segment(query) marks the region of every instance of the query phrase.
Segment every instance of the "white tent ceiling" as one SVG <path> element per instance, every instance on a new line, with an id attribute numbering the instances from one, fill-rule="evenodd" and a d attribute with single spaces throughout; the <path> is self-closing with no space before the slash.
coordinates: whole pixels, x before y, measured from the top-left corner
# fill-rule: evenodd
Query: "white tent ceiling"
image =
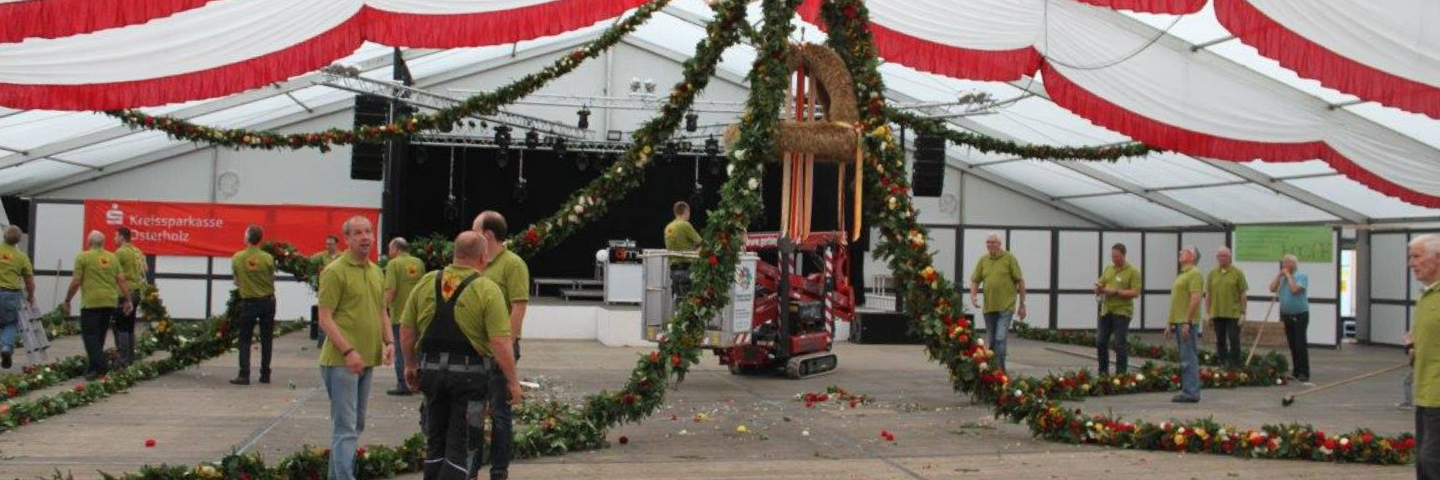
<path id="1" fill-rule="evenodd" d="M 1373 191 L 1318 160 L 1292 163 L 1222 162 L 1175 153 L 1161 153 L 1111 164 L 1025 161 L 951 146 L 952 166 L 1032 188 L 1038 200 L 1090 213 L 1116 226 L 1155 228 L 1227 223 L 1321 222 L 1360 223 L 1440 219 L 1440 210 L 1414 206 Z M 171 140 L 156 132 L 133 132 L 107 117 L 90 113 L 0 110 L 0 195 L 34 194 L 55 188 L 78 176 L 104 175 L 134 164 L 135 159 L 195 146 Z M 1125 136 L 1097 126 L 1050 101 L 1039 76 L 1007 82 L 962 81 L 886 63 L 882 68 L 893 98 L 909 102 L 952 101 L 962 92 L 984 91 L 1003 99 L 1019 99 L 990 114 L 955 118 L 951 126 L 1030 143 L 1081 146 L 1130 141 Z M 1406 136 L 1433 148 L 1440 147 L 1440 120 L 1358 100 L 1296 75 L 1242 43 L 1231 40 L 1208 4 L 1201 12 L 1183 16 L 1123 13 L 1137 28 L 1164 29 L 1165 39 L 1201 47 L 1243 68 L 1246 82 L 1269 82 L 1381 125 L 1386 132 Z M 166 113 L 189 117 L 201 124 L 271 128 L 305 119 L 324 107 L 346 104 L 352 93 L 314 84 L 303 75 L 280 84 L 226 97 L 146 109 L 150 113 Z M 700 0 L 679 0 L 634 34 L 636 41 L 656 48 L 674 48 L 684 57 L 704 32 L 700 25 L 711 13 Z M 408 50 L 410 69 L 423 86 L 425 79 L 482 62 L 505 62 L 511 45 L 436 51 Z M 339 63 L 361 68 L 374 78 L 388 78 L 389 48 L 368 43 Z M 597 34 L 604 27 L 599 25 L 517 44 L 516 51 L 536 51 L 580 42 Z M 742 78 L 754 51 L 742 46 L 728 53 L 720 68 Z M 818 29 L 809 27 L 796 34 L 814 42 L 824 37 Z"/>

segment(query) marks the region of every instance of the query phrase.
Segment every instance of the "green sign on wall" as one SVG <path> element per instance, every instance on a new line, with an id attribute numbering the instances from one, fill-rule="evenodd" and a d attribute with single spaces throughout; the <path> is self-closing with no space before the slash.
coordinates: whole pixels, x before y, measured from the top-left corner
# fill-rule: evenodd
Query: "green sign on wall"
<path id="1" fill-rule="evenodd" d="M 1324 226 L 1238 226 L 1235 231 L 1235 259 L 1239 261 L 1262 262 L 1278 262 L 1284 254 L 1294 254 L 1301 263 L 1332 263 L 1334 251 L 1334 233 L 1331 228 Z"/>

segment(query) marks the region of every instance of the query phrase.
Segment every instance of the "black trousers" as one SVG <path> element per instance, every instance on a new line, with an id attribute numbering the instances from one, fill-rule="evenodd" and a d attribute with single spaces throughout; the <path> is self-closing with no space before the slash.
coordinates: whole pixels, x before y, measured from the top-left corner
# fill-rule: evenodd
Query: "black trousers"
<path id="1" fill-rule="evenodd" d="M 260 373 L 262 377 L 268 376 L 271 371 L 272 350 L 275 322 L 276 303 L 274 296 L 259 298 L 241 299 L 238 306 L 239 312 L 238 324 L 239 358 L 239 377 L 248 379 L 251 369 L 251 350 L 255 328 L 259 326 L 261 352 Z"/>
<path id="2" fill-rule="evenodd" d="M 1109 351 L 1112 343 L 1111 336 L 1115 336 L 1113 342 L 1116 361 L 1116 372 L 1122 374 L 1127 372 L 1128 366 L 1128 330 L 1131 317 L 1115 314 L 1105 314 L 1100 317 L 1097 327 L 1097 355 L 1099 362 L 1099 371 L 1102 375 L 1109 373 Z"/>
<path id="3" fill-rule="evenodd" d="M 117 308 L 81 308 L 80 313 L 81 335 L 88 360 L 87 375 L 97 376 L 108 373 L 108 362 L 104 350 L 104 341 L 112 320 L 117 314 Z"/>
<path id="4" fill-rule="evenodd" d="M 1440 408 L 1422 407 L 1416 407 L 1415 412 L 1416 461 L 1417 475 L 1418 480 L 1440 480 Z"/>
<path id="5" fill-rule="evenodd" d="M 120 301 L 113 318 L 113 334 L 117 357 L 117 366 L 122 367 L 128 365 L 134 361 L 135 347 L 135 324 L 139 312 L 140 296 L 138 289 L 133 289 L 131 293 L 132 308 L 128 314 L 123 309 L 124 299 Z"/>
<path id="6" fill-rule="evenodd" d="M 467 372 L 428 369 L 422 366 L 420 373 L 420 389 L 424 395 L 423 406 L 424 428 L 427 443 L 423 479 L 428 480 L 470 480 L 473 476 L 467 464 L 467 442 L 466 409 L 469 402 L 486 400 L 488 394 L 489 374 L 483 371 Z"/>
<path id="7" fill-rule="evenodd" d="M 1287 340 L 1292 360 L 1292 373 L 1293 377 L 1309 379 L 1310 374 L 1308 351 L 1308 334 L 1309 312 L 1304 312 L 1297 314 L 1282 314 L 1281 318 L 1284 325 Z"/>
<path id="8" fill-rule="evenodd" d="M 1235 318 L 1213 318 L 1215 332 L 1217 354 L 1225 364 L 1233 367 L 1238 366 L 1241 362 L 1240 327 L 1239 320 Z"/>

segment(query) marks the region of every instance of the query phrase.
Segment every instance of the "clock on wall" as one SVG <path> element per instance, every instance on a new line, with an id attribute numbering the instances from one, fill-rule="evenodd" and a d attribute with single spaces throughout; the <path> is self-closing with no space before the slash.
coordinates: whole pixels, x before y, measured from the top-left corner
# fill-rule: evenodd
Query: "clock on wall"
<path id="1" fill-rule="evenodd" d="M 234 197 L 237 194 L 240 187 L 240 177 L 238 173 L 234 171 L 226 171 L 217 176 L 216 185 L 219 196 L 226 199 Z"/>

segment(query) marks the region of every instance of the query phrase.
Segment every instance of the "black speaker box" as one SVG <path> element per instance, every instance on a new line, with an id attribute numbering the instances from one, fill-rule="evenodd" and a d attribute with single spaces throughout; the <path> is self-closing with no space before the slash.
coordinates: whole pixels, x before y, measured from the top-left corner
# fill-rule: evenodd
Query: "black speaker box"
<path id="1" fill-rule="evenodd" d="M 851 330 L 851 341 L 858 344 L 923 344 L 923 340 L 917 335 L 911 335 L 909 325 L 910 318 L 906 314 L 895 312 L 872 312 L 858 311 Z"/>
<path id="2" fill-rule="evenodd" d="M 945 141 L 943 137 L 920 136 L 915 139 L 914 144 L 915 148 L 911 184 L 914 196 L 937 197 L 942 194 L 945 165 Z"/>
<path id="3" fill-rule="evenodd" d="M 352 147 L 351 172 L 350 177 L 357 180 L 382 180 L 383 174 L 386 144 L 382 143 L 355 143 Z M 383 97 L 371 95 L 358 95 L 355 99 L 354 120 L 353 125 L 357 128 L 368 126 L 379 126 L 387 123 L 389 108 L 389 100 Z"/>

